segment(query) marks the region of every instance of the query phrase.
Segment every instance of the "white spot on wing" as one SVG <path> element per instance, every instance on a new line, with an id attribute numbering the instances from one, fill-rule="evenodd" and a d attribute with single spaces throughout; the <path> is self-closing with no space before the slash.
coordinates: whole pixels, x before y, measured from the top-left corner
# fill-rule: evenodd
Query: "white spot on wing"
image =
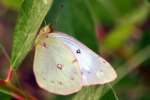
<path id="1" fill-rule="evenodd" d="M 105 74 L 101 71 L 97 71 L 96 74 L 98 78 L 100 78 Z"/>
<path id="2" fill-rule="evenodd" d="M 83 66 L 86 71 L 90 71 L 90 68 L 87 66 Z M 82 70 L 82 69 L 81 68 L 81 70 Z"/>
<path id="3" fill-rule="evenodd" d="M 84 81 L 83 83 L 88 84 L 87 77 L 83 75 L 82 76 L 82 77 Z"/>

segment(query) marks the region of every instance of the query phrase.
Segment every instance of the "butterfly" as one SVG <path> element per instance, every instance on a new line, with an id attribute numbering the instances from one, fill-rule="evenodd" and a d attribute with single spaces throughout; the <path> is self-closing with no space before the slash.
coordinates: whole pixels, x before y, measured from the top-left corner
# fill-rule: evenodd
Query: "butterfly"
<path id="1" fill-rule="evenodd" d="M 48 25 L 46 26 L 40 30 L 40 33 L 37 38 L 35 42 L 35 52 L 33 69 L 36 80 L 36 81 L 41 88 L 51 93 L 62 95 L 68 95 L 77 92 L 84 86 L 103 84 L 108 83 L 116 79 L 117 75 L 114 69 L 113 68 L 109 63 L 86 46 L 74 38 L 68 35 L 61 32 L 55 32 L 51 30 L 51 29 Z"/>

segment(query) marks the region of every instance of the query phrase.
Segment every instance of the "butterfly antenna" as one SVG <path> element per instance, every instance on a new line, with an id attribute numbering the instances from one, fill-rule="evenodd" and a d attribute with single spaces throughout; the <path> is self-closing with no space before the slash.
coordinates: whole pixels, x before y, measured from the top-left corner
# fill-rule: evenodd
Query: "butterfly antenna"
<path id="1" fill-rule="evenodd" d="M 112 91 L 113 94 L 116 100 L 120 100 L 119 99 L 116 93 L 111 84 L 108 84 L 108 85 Z"/>
<path id="2" fill-rule="evenodd" d="M 51 25 L 54 27 L 56 27 L 60 17 L 60 12 L 62 12 L 62 10 L 64 7 L 64 2 L 63 4 L 64 0 L 59 6 L 60 11 L 58 11 L 56 17 L 55 16 L 54 23 Z"/>
<path id="3" fill-rule="evenodd" d="M 9 68 L 7 76 L 5 80 L 6 82 L 11 80 L 13 76 L 13 72 L 12 65 L 10 58 L 6 50 L 0 41 L 0 48 L 2 51 L 4 55 L 8 61 L 10 65 L 10 68 Z"/>
<path id="4" fill-rule="evenodd" d="M 44 22 L 45 26 L 44 24 L 45 27 L 47 25 L 46 18 L 45 17 Z"/>

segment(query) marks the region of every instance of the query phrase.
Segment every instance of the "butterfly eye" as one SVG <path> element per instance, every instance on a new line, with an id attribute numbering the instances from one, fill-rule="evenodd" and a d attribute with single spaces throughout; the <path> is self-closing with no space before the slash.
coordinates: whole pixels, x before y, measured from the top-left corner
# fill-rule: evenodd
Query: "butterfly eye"
<path id="1" fill-rule="evenodd" d="M 80 54 L 81 52 L 79 48 L 77 51 L 76 49 L 76 53 Z"/>

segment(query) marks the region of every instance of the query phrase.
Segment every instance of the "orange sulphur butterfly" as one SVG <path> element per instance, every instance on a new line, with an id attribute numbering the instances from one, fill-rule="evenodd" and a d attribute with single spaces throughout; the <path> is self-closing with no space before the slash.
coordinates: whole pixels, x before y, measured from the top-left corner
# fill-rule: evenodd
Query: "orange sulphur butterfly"
<path id="1" fill-rule="evenodd" d="M 48 25 L 40 31 L 40 33 L 37 38 L 35 43 L 36 45 L 35 49 L 36 48 L 34 60 L 34 66 L 33 68 L 36 80 L 39 86 L 49 92 L 61 95 L 66 95 L 74 93 L 78 91 L 84 86 L 99 84 L 104 84 L 113 81 L 117 76 L 116 72 L 115 71 L 109 63 L 90 49 L 80 42 L 74 38 L 68 35 L 61 32 L 51 32 L 51 30 Z"/>

